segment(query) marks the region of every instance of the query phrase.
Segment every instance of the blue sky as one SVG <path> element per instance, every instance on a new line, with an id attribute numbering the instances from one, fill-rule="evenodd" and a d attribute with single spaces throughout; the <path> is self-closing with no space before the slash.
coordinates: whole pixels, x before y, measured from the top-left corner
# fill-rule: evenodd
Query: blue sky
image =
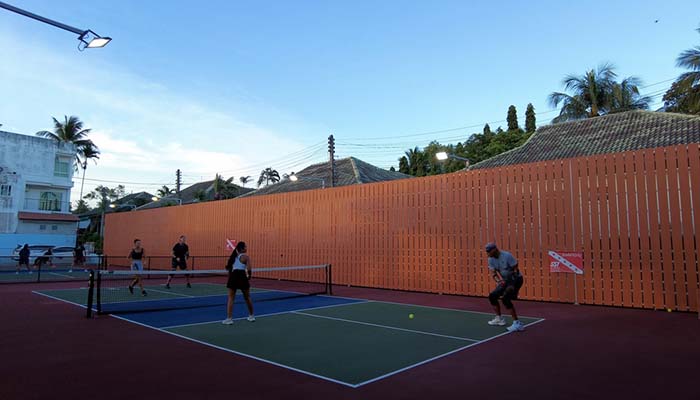
<path id="1" fill-rule="evenodd" d="M 325 142 L 329 134 L 335 134 L 339 158 L 352 155 L 381 167 L 396 166 L 404 150 L 436 139 L 447 144 L 464 140 L 487 122 L 497 128 L 511 103 L 517 107 L 522 124 L 526 103 L 534 103 L 540 126 L 556 115 L 545 101 L 549 92 L 561 90 L 561 79 L 567 74 L 579 74 L 605 61 L 614 63 L 620 76 L 637 75 L 648 86 L 643 93 L 660 94 L 681 71 L 674 62 L 680 52 L 700 43 L 700 3 L 696 1 L 588 1 L 585 7 L 570 2 L 364 1 L 144 1 L 8 0 L 11 4 L 77 27 L 90 29 L 114 39 L 105 49 L 77 52 L 74 35 L 0 9 L 0 119 L 1 129 L 28 134 L 51 127 L 51 116 L 77 115 L 94 131 L 93 139 L 104 153 L 98 164 L 88 167 L 86 189 L 104 181 L 124 182 L 129 191 L 152 190 L 162 184 L 172 185 L 175 169 L 182 168 L 186 184 L 213 177 L 216 171 L 228 176 L 256 175 L 268 165 L 284 174 L 327 158 Z"/>

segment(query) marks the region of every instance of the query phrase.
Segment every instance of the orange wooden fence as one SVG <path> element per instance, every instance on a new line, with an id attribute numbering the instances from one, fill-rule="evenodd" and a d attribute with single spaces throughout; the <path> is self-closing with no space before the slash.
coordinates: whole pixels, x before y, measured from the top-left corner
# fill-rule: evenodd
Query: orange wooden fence
<path id="1" fill-rule="evenodd" d="M 570 302 L 574 299 L 573 275 L 549 273 L 548 250 L 583 251 L 585 272 L 577 281 L 579 302 L 591 304 L 698 311 L 699 242 L 695 232 L 700 222 L 700 145 L 696 144 L 590 157 L 550 161 L 373 184 L 247 198 L 108 215 L 106 222 L 106 255 L 127 254 L 133 238 L 140 237 L 150 255 L 167 255 L 180 234 L 186 234 L 193 255 L 226 255 L 225 238 L 245 240 L 257 267 L 333 263 L 335 283 L 394 289 L 485 296 L 493 286 L 487 273 L 483 244 L 493 240 L 516 256 L 527 281 L 520 294 L 525 299 Z"/>

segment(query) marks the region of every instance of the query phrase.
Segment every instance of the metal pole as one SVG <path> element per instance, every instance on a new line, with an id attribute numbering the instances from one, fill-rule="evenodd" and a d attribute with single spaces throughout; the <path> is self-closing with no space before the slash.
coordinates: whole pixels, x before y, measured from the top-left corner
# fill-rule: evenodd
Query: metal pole
<path id="1" fill-rule="evenodd" d="M 0 7 L 16 13 L 36 20 L 56 27 L 79 35 L 82 35 L 87 32 L 87 30 L 83 30 L 61 23 L 38 15 L 16 7 L 0 1 Z"/>

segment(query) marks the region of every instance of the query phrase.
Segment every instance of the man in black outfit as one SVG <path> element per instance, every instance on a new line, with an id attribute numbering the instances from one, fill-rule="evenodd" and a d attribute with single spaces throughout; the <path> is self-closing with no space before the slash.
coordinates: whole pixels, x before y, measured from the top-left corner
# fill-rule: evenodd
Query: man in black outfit
<path id="1" fill-rule="evenodd" d="M 178 269 L 183 270 L 187 270 L 187 260 L 189 257 L 189 249 L 186 243 L 186 238 L 183 234 L 179 239 L 178 243 L 175 244 L 173 248 L 172 267 L 173 272 Z M 169 275 L 166 285 L 166 289 L 170 289 L 170 283 L 174 275 Z M 191 286 L 188 273 L 185 276 L 187 283 L 186 287 L 191 288 Z"/>

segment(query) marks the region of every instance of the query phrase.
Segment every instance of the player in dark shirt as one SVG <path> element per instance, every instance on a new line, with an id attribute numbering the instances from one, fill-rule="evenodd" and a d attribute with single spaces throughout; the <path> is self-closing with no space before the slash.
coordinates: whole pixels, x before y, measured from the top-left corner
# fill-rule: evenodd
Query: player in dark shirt
<path id="1" fill-rule="evenodd" d="M 175 271 L 178 269 L 183 270 L 187 270 L 187 260 L 189 257 L 189 248 L 186 242 L 186 237 L 183 235 L 179 237 L 179 241 L 174 246 L 172 250 L 172 270 Z M 175 275 L 169 275 L 165 287 L 170 290 L 170 284 L 172 279 Z M 191 286 L 188 274 L 185 274 L 186 282 L 187 282 L 186 286 L 191 289 Z"/>

